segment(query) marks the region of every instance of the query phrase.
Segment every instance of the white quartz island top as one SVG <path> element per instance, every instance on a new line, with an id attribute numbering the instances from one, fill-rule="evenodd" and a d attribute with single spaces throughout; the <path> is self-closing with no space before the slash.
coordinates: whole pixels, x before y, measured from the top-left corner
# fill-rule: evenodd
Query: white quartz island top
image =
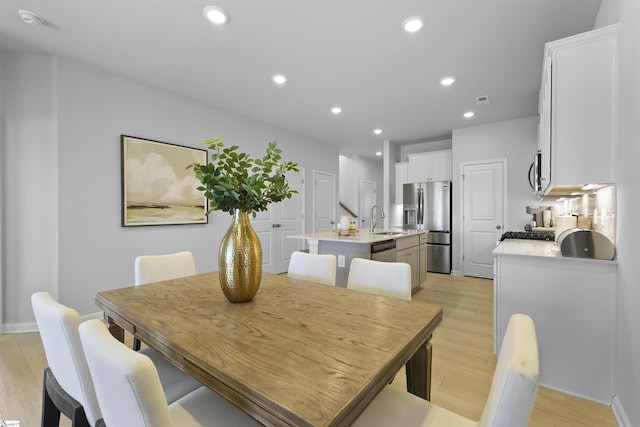
<path id="1" fill-rule="evenodd" d="M 425 233 L 427 232 L 423 230 L 383 229 L 376 229 L 373 233 L 368 229 L 360 229 L 354 234 L 345 234 L 341 235 L 337 232 L 326 232 L 287 236 L 288 238 L 301 239 L 305 239 L 308 241 L 331 241 L 338 242 L 342 241 L 346 242 L 355 243 L 369 244 L 392 239 L 396 239 Z M 377 233 L 386 233 L 384 234 L 375 234 Z"/>
<path id="2" fill-rule="evenodd" d="M 545 241 L 518 239 L 506 239 L 498 244 L 498 245 L 493 251 L 494 256 L 528 256 L 550 258 L 565 260 L 572 260 L 593 263 L 593 262 L 616 263 L 616 261 L 587 258 L 581 258 L 565 257 L 561 254 L 559 246 L 553 241 Z"/>

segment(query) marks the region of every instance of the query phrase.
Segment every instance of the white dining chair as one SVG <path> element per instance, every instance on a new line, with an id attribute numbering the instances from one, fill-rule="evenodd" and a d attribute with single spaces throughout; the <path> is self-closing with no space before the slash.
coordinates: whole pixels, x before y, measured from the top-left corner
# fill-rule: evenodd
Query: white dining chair
<path id="1" fill-rule="evenodd" d="M 288 277 L 332 286 L 335 286 L 336 268 L 336 259 L 335 255 L 329 254 L 311 254 L 299 251 L 294 251 L 291 255 L 288 271 Z"/>
<path id="2" fill-rule="evenodd" d="M 188 276 L 196 274 L 196 270 L 194 258 L 190 251 L 185 251 L 176 253 L 157 255 L 144 255 L 136 257 L 134 264 L 134 285 L 138 285 Z M 141 345 L 140 339 L 133 337 L 133 346 L 134 350 L 139 350 Z"/>
<path id="3" fill-rule="evenodd" d="M 78 328 L 81 322 L 78 312 L 56 301 L 46 292 L 35 292 L 31 298 L 32 306 L 49 366 L 45 370 L 43 388 L 42 426 L 58 426 L 61 412 L 72 420 L 72 426 L 94 426 L 102 416 L 91 377 L 81 343 Z M 162 378 L 162 385 L 167 401 L 172 402 L 201 386 L 199 382 L 172 365 L 169 361 L 153 350 L 149 348 L 142 352 L 154 362 Z"/>
<path id="4" fill-rule="evenodd" d="M 351 261 L 347 284 L 347 288 L 380 295 L 393 297 L 411 301 L 411 269 L 409 264 L 398 262 L 386 262 L 371 260 L 360 258 L 355 258 Z"/>
<path id="5" fill-rule="evenodd" d="M 189 251 L 175 253 L 158 255 L 145 255 L 136 257 L 134 264 L 134 279 L 135 285 L 139 285 L 154 282 L 168 280 L 197 274 L 193 254 Z"/>
<path id="6" fill-rule="evenodd" d="M 393 426 L 416 427 L 526 427 L 535 403 L 538 385 L 539 365 L 538 344 L 533 320 L 529 316 L 522 314 L 513 314 L 508 323 L 487 401 L 479 421 L 474 421 L 392 386 L 386 386 L 365 409 L 351 426 L 358 427 L 384 427 Z"/>
<path id="7" fill-rule="evenodd" d="M 217 426 L 259 426 L 260 424 L 248 415 L 206 387 L 201 387 L 168 405 L 164 397 L 158 375 L 153 363 L 148 357 L 127 347 L 111 335 L 102 321 L 90 320 L 80 324 L 79 332 L 106 426 L 166 427 Z"/>

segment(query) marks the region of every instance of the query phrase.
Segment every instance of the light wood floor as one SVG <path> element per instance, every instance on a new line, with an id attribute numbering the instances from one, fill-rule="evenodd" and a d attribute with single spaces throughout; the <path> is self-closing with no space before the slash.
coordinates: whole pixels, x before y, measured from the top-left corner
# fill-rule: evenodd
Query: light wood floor
<path id="1" fill-rule="evenodd" d="M 433 363 L 432 402 L 472 419 L 479 419 L 487 397 L 496 361 L 493 351 L 493 288 L 490 280 L 430 273 L 422 290 L 414 295 L 414 299 L 428 301 L 444 307 L 444 320 L 435 333 L 432 341 L 434 349 Z M 40 415 L 43 371 L 46 361 L 38 333 L 0 335 L 0 420 L 20 420 L 20 427 L 35 427 L 40 425 Z M 530 423 L 531 427 L 618 426 L 611 410 L 605 406 L 540 387 Z M 393 386 L 404 387 L 404 374 L 396 376 Z M 60 425 L 65 427 L 70 426 L 70 422 L 63 416 Z"/>

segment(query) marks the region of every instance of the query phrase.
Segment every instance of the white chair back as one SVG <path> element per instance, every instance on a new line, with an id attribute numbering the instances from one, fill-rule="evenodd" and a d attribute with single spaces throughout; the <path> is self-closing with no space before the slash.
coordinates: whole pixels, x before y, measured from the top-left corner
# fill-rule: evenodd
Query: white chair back
<path id="1" fill-rule="evenodd" d="M 408 300 L 411 300 L 411 269 L 409 264 L 397 262 L 386 262 L 370 260 L 359 258 L 354 258 L 351 263 L 347 283 L 347 288 L 387 296 Z"/>
<path id="2" fill-rule="evenodd" d="M 539 358 L 537 338 L 533 320 L 527 315 L 515 313 L 511 316 L 503 340 L 488 399 L 479 423 L 479 427 L 526 427 L 535 403 L 538 386 L 539 366 Z"/>
<path id="3" fill-rule="evenodd" d="M 351 426 L 356 427 L 394 426 L 415 427 L 527 427 L 535 401 L 538 385 L 539 368 L 537 339 L 533 322 L 529 316 L 522 314 L 513 314 L 508 324 L 488 398 L 480 422 L 474 421 L 393 386 L 386 386 L 365 409 Z"/>
<path id="4" fill-rule="evenodd" d="M 294 251 L 291 256 L 288 271 L 288 277 L 333 286 L 335 286 L 336 266 L 336 256 L 329 254 L 311 254 L 299 251 Z"/>
<path id="5" fill-rule="evenodd" d="M 89 369 L 82 347 L 78 330 L 81 321 L 77 311 L 61 304 L 56 301 L 46 292 L 38 292 L 33 294 L 31 298 L 32 306 L 49 366 L 60 386 L 72 397 L 83 406 L 86 417 L 92 426 L 102 417 Z"/>
<path id="6" fill-rule="evenodd" d="M 152 361 L 146 356 L 130 349 L 112 336 L 102 321 L 96 319 L 83 322 L 79 327 L 79 332 L 91 375 L 93 379 L 97 396 L 100 403 L 106 426 L 171 427 L 168 405 L 163 392 L 158 374 Z"/>
<path id="7" fill-rule="evenodd" d="M 197 274 L 194 259 L 192 253 L 187 251 L 170 254 L 138 256 L 135 260 L 135 284 L 137 285 L 188 276 Z"/>

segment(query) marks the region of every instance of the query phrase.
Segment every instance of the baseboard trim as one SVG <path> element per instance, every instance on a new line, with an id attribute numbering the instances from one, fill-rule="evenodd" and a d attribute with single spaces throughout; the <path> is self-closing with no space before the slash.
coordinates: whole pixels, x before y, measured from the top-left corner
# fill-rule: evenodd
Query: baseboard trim
<path id="1" fill-rule="evenodd" d="M 3 324 L 1 329 L 2 333 L 12 334 L 15 333 L 27 333 L 38 332 L 38 328 L 36 322 L 15 323 Z M 84 321 L 94 319 L 101 319 L 104 317 L 102 312 L 96 312 L 81 316 L 81 321 Z"/>
<path id="2" fill-rule="evenodd" d="M 28 322 L 26 323 L 22 323 L 4 324 L 2 328 L 2 333 L 5 333 L 9 334 L 14 333 L 24 333 L 37 332 L 38 330 L 37 326 L 35 322 Z"/>
<path id="3" fill-rule="evenodd" d="M 616 394 L 615 396 L 614 394 L 611 407 L 617 422 L 620 427 L 632 427 L 632 425 L 624 410 L 622 403 Z"/>

